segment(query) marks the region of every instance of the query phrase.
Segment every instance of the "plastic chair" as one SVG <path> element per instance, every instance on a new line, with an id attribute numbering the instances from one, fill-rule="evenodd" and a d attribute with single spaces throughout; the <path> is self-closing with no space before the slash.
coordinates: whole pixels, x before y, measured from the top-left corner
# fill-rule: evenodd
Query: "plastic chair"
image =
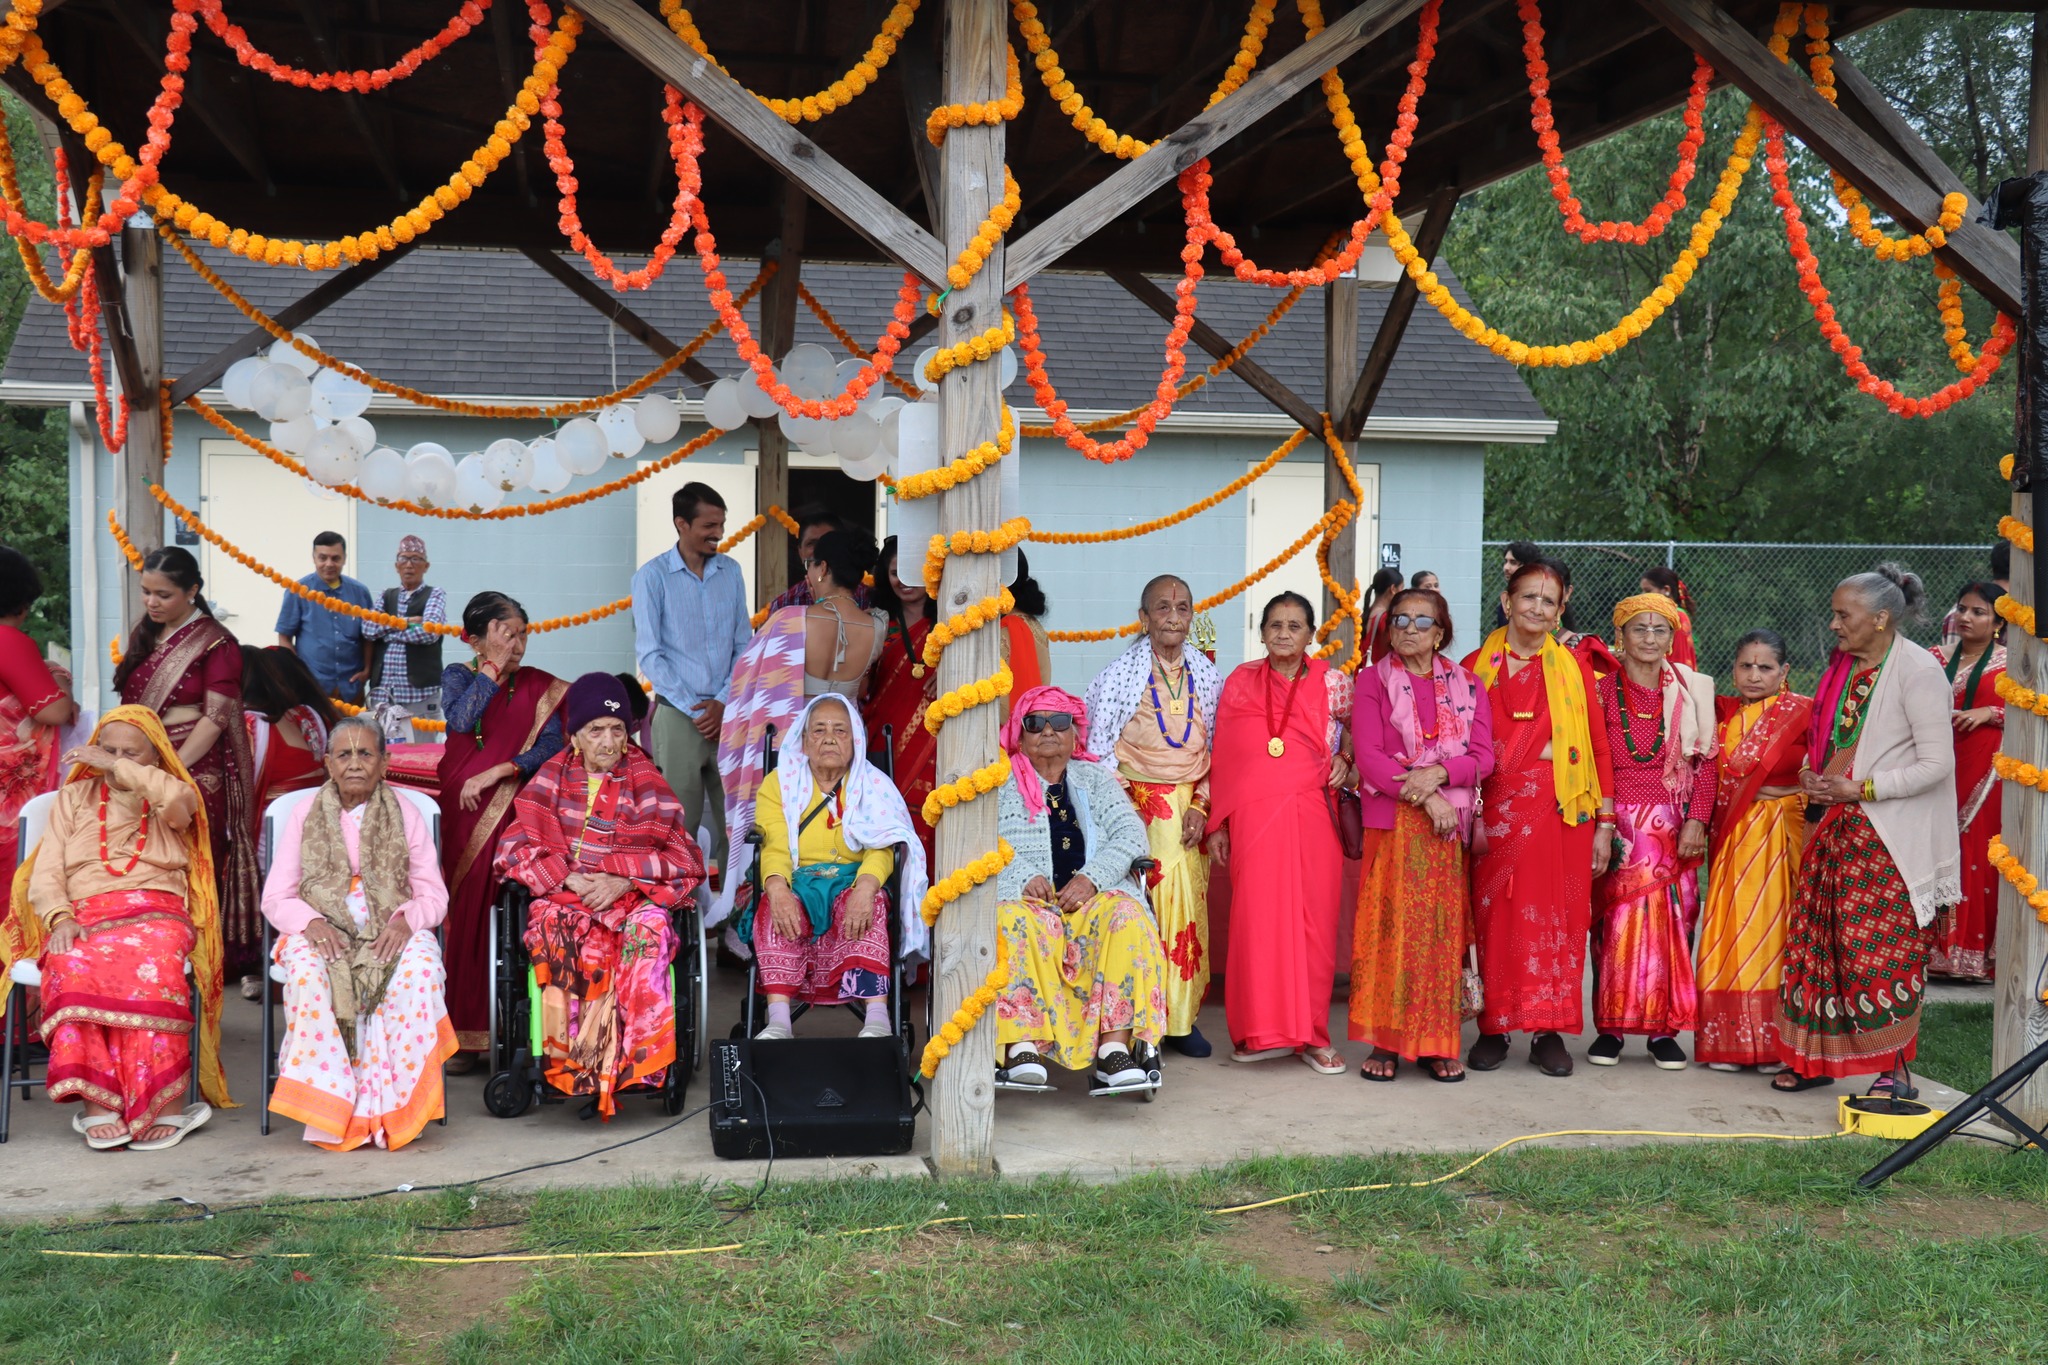
<path id="1" fill-rule="evenodd" d="M 267 917 L 259 916 L 261 924 L 261 959 L 266 968 L 261 1037 L 263 1106 L 259 1115 L 259 1132 L 266 1137 L 272 1129 L 268 1100 L 278 1078 L 278 1045 L 273 984 L 282 986 L 286 979 L 283 968 L 273 959 L 277 932 Z M 267 884 L 280 823 L 316 797 L 322 788 L 316 787 L 279 796 L 266 808 L 261 826 L 259 860 L 263 881 Z M 423 818 L 438 853 L 440 841 L 440 809 L 438 803 L 425 793 L 393 784 L 390 789 Z M 438 1123 L 447 1125 L 446 1107 Z M 442 930 L 436 927 L 436 941 L 442 940 Z"/>
<path id="2" fill-rule="evenodd" d="M 7 984 L 7 1007 L 0 1031 L 0 1095 L 0 1145 L 8 1141 L 13 1093 L 19 1089 L 25 1102 L 32 1100 L 32 1088 L 40 1083 L 33 1074 L 34 1060 L 29 1054 L 33 1042 L 26 1017 L 26 992 L 43 985 L 39 962 L 25 959 L 12 963 Z M 23 807 L 18 822 L 19 848 L 23 861 L 41 840 L 59 793 L 51 792 L 34 797 Z M 191 1064 L 187 1096 L 197 1096 L 199 1086 L 199 1049 L 196 1042 L 201 1027 L 202 1011 L 197 982 L 191 982 L 191 1010 L 193 1018 Z M 188 982 L 193 976 L 189 957 L 184 964 Z"/>

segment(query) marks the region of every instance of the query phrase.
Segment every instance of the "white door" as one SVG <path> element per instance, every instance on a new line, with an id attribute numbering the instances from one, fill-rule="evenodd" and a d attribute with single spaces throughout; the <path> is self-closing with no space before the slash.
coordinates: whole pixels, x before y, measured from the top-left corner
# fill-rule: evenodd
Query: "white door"
<path id="1" fill-rule="evenodd" d="M 636 568 L 677 544 L 672 514 L 672 499 L 677 488 L 688 482 L 701 482 L 717 490 L 727 506 L 727 535 L 733 534 L 755 516 L 757 451 L 746 451 L 744 464 L 688 463 L 636 485 Z M 754 557 L 750 543 L 736 548 L 734 556 L 742 569 L 749 603 L 753 601 Z"/>
<path id="2" fill-rule="evenodd" d="M 328 529 L 342 534 L 350 544 L 346 573 L 361 578 L 356 541 L 356 503 L 343 495 L 323 496 L 318 487 L 232 440 L 202 440 L 201 517 L 206 524 L 251 557 L 294 580 L 312 571 L 312 539 Z M 274 642 L 276 620 L 285 592 L 273 582 L 238 563 L 208 541 L 199 548 L 206 592 L 218 616 L 245 643 L 264 645 Z"/>
<path id="3" fill-rule="evenodd" d="M 1245 573 L 1254 573 L 1288 548 L 1322 517 L 1327 508 L 1324 498 L 1324 469 L 1320 463 L 1282 462 L 1255 481 L 1248 493 Z M 1297 591 L 1322 610 L 1323 590 L 1315 559 L 1316 541 L 1312 540 L 1282 566 L 1249 589 L 1242 598 L 1243 659 L 1259 658 L 1264 653 L 1258 637 L 1258 617 L 1265 603 L 1282 591 Z M 1357 465 L 1357 471 L 1366 502 L 1354 536 L 1362 559 L 1378 562 L 1378 465 Z M 1355 574 L 1355 567 L 1332 563 L 1332 576 L 1343 583 Z"/>

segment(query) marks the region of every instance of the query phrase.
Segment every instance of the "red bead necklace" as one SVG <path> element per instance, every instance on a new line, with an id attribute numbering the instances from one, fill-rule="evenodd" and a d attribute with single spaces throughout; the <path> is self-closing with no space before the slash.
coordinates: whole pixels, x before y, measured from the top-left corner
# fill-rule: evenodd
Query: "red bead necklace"
<path id="1" fill-rule="evenodd" d="M 109 847 L 108 810 L 110 799 L 110 784 L 103 778 L 100 784 L 100 794 L 98 806 L 99 856 L 103 866 L 109 875 L 120 878 L 133 871 L 139 862 L 146 843 L 149 824 L 150 805 L 146 798 L 142 800 L 135 847 L 125 867 L 116 870 L 109 860 Z"/>

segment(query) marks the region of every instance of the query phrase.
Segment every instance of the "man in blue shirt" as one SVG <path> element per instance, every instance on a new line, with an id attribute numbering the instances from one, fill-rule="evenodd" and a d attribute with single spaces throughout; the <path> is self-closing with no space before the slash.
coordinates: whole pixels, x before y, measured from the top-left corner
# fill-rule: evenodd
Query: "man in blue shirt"
<path id="1" fill-rule="evenodd" d="M 708 485 L 691 481 L 676 491 L 671 501 L 677 544 L 638 569 L 632 591 L 636 653 L 641 673 L 652 683 L 657 701 L 652 720 L 653 758 L 684 807 L 686 826 L 694 837 L 701 823 L 708 829 L 707 862 L 716 868 L 727 842 L 717 750 L 733 666 L 752 638 L 744 576 L 737 562 L 717 550 L 725 532 L 726 507 L 720 495 Z"/>
<path id="2" fill-rule="evenodd" d="M 360 702 L 362 682 L 368 675 L 371 642 L 364 637 L 362 618 L 337 612 L 293 593 L 286 595 L 275 626 L 279 645 L 295 651 L 330 697 L 353 703 Z M 375 600 L 365 584 L 343 574 L 347 544 L 340 533 L 324 530 L 313 542 L 314 572 L 298 581 L 302 587 L 364 609 L 372 608 Z"/>

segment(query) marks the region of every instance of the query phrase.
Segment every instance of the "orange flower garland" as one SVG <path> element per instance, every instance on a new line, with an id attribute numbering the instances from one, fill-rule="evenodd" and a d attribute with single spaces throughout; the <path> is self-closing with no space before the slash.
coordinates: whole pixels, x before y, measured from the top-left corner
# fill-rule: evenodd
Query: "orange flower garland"
<path id="1" fill-rule="evenodd" d="M 372 503 L 412 514 L 448 520 L 499 521 L 544 514 L 594 501 L 644 481 L 695 455 L 727 433 L 711 427 L 661 459 L 646 462 L 625 476 L 579 492 L 477 512 L 462 508 L 427 507 L 402 499 L 387 502 L 372 499 L 354 484 L 335 485 L 333 490 L 361 502 Z M 195 395 L 185 403 L 211 424 L 250 449 L 295 474 L 315 482 L 303 463 L 238 426 Z"/>
<path id="2" fill-rule="evenodd" d="M 872 359 L 872 353 L 868 350 L 841 325 L 820 300 L 800 281 L 798 285 L 799 298 L 834 338 L 854 357 L 864 361 Z M 896 374 L 892 368 L 883 377 L 911 402 L 923 397 L 924 391 Z"/>
<path id="3" fill-rule="evenodd" d="M 139 572 L 142 568 L 144 557 L 120 524 L 114 510 L 110 508 L 107 515 L 108 526 L 111 534 L 121 552 L 133 569 Z"/>
<path id="4" fill-rule="evenodd" d="M 1963 308 L 1961 282 L 1947 262 L 1936 259 L 1933 264 L 1933 272 L 1938 282 L 1938 311 L 1944 327 L 1943 336 L 1950 356 L 1958 371 L 1965 374 L 1972 372 L 1978 363 L 1978 357 L 1968 341 Z"/>
<path id="5" fill-rule="evenodd" d="M 678 174 L 678 189 L 670 219 L 646 265 L 633 270 L 622 270 L 592 242 L 582 225 L 576 199 L 578 184 L 566 146 L 558 88 L 551 89 L 540 105 L 544 120 L 544 151 L 560 192 L 558 225 L 574 248 L 589 262 L 598 278 L 617 290 L 646 289 L 663 273 L 690 224 L 692 207 L 702 187 L 697 161 L 703 147 L 702 112 L 693 104 L 686 106 L 678 89 L 665 83 L 662 121 L 667 125 L 671 157 Z"/>
<path id="6" fill-rule="evenodd" d="M 1172 527 L 1221 504 L 1245 489 L 1299 447 L 1309 434 L 1305 428 L 1297 428 L 1282 444 L 1245 474 L 1207 497 L 1172 514 L 1131 526 L 1099 532 L 1066 532 L 1032 531 L 1026 539 L 1034 543 L 1065 545 L 1098 544 L 1138 538 Z"/>
<path id="7" fill-rule="evenodd" d="M 1858 389 L 1876 398 L 1899 417 L 1931 417 L 1968 397 L 1994 373 L 2018 337 L 2012 320 L 2001 312 L 1975 366 L 1961 378 L 1924 398 L 1912 398 L 1872 372 L 1837 320 L 1789 182 L 1783 127 L 1774 120 L 1766 120 L 1766 163 L 1773 189 L 1773 198 L 1785 223 L 1787 240 L 1798 273 L 1801 292 L 1807 297 L 1822 333 Z"/>
<path id="8" fill-rule="evenodd" d="M 103 324 L 97 271 L 88 271 L 82 276 L 80 288 L 64 304 L 69 339 L 74 348 L 86 352 L 95 398 L 95 419 L 102 439 L 109 450 L 118 451 L 124 449 L 131 413 L 130 395 L 122 392 L 117 398 L 111 394 L 106 372 Z"/>
<path id="9" fill-rule="evenodd" d="M 38 248 L 21 236 L 12 239 L 33 288 L 47 302 L 63 305 L 76 295 L 92 262 L 91 252 L 85 247 L 76 248 L 65 265 L 62 284 L 52 281 Z M 4 115 L 0 115 L 0 193 L 8 207 L 27 217 L 26 201 L 19 185 L 17 166 L 5 127 Z M 53 155 L 57 226 L 60 232 L 70 231 L 68 157 L 60 144 Z M 104 176 L 97 168 L 90 177 L 83 203 L 96 205 L 100 202 Z"/>
<path id="10" fill-rule="evenodd" d="M 786 99 L 763 96 L 749 91 L 779 117 L 792 124 L 821 119 L 850 102 L 879 78 L 919 9 L 919 0 L 898 0 L 884 20 L 877 35 L 863 55 L 846 74 L 813 96 Z M 661 0 L 660 11 L 679 40 L 725 72 L 710 52 L 689 11 L 677 0 Z"/>
<path id="11" fill-rule="evenodd" d="M 1569 172 L 1555 130 L 1544 45 L 1545 36 L 1537 0 L 1518 0 L 1518 11 L 1523 27 L 1525 56 L 1531 94 L 1532 125 L 1537 133 L 1544 167 L 1567 230 L 1588 244 L 1617 241 L 1635 245 L 1645 244 L 1665 230 L 1674 214 L 1686 206 L 1686 188 L 1695 176 L 1698 153 L 1704 144 L 1703 111 L 1715 75 L 1711 64 L 1695 54 L 1695 74 L 1682 117 L 1685 130 L 1679 143 L 1677 164 L 1670 177 L 1665 194 L 1641 223 L 1606 221 L 1591 223 L 1584 216 L 1582 203 L 1574 196 Z"/>
<path id="12" fill-rule="evenodd" d="M 935 146 L 942 145 L 947 132 L 952 128 L 968 126 L 987 126 L 1015 119 L 1023 104 L 1021 73 L 1014 47 L 1007 47 L 1006 92 L 1000 99 L 974 103 L 942 105 L 934 109 L 927 119 L 926 130 L 928 140 Z"/>
<path id="13" fill-rule="evenodd" d="M 1002 237 L 1008 232 L 1021 208 L 1021 191 L 1007 164 L 1003 168 L 1004 196 L 978 228 L 968 244 L 947 270 L 948 284 L 954 289 L 964 289 L 979 272 Z M 939 296 L 934 296 L 929 305 L 930 310 L 935 316 L 939 306 Z"/>
<path id="14" fill-rule="evenodd" d="M 220 0 L 198 0 L 198 9 L 209 29 L 232 49 L 241 65 L 269 76 L 272 80 L 318 91 L 339 90 L 367 94 L 413 75 L 420 67 L 437 59 L 452 43 L 471 32 L 482 20 L 493 0 L 466 0 L 438 33 L 412 49 L 389 66 L 371 70 L 314 73 L 281 63 L 255 47 L 244 30 L 227 19 Z"/>

